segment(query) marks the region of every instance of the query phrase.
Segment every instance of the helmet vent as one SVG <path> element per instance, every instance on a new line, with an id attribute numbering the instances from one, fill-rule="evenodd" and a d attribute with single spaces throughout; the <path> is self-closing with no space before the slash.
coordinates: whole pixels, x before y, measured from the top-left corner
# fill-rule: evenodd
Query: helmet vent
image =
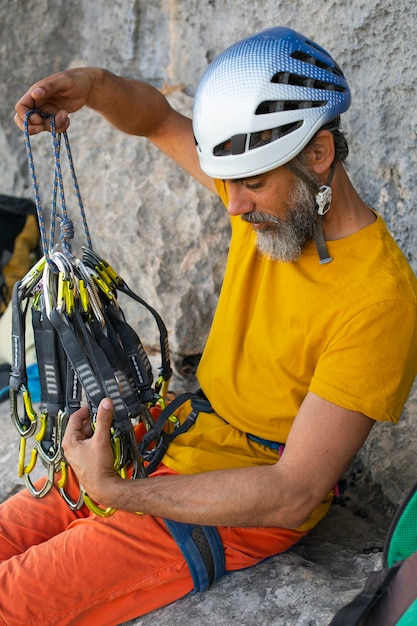
<path id="1" fill-rule="evenodd" d="M 343 93 L 347 90 L 339 85 L 329 82 L 287 72 L 279 72 L 271 78 L 271 83 L 285 84 L 316 89 L 323 90 L 335 91 Z"/>
<path id="2" fill-rule="evenodd" d="M 293 132 L 299 128 L 303 125 L 303 121 L 299 119 L 299 121 L 291 123 L 265 131 L 255 132 L 250 134 L 249 150 L 257 148 L 275 141 Z"/>
<path id="3" fill-rule="evenodd" d="M 214 147 L 213 151 L 213 155 L 217 157 L 242 154 L 248 150 L 252 150 L 271 143 L 295 131 L 303 125 L 303 121 L 300 120 L 295 122 L 270 129 L 252 133 L 250 135 L 242 134 L 236 135 Z"/>
<path id="4" fill-rule="evenodd" d="M 313 56 L 299 50 L 298 50 L 291 53 L 291 57 L 293 58 L 318 67 L 322 69 L 338 76 L 344 78 L 343 72 L 339 66 L 333 61 L 333 65 L 328 64 L 320 60 Z M 312 46 L 312 41 L 308 43 Z M 321 50 L 317 48 L 319 51 Z"/>
<path id="5" fill-rule="evenodd" d="M 298 101 L 265 101 L 259 104 L 256 110 L 255 115 L 261 115 L 284 111 L 304 109 L 325 106 L 328 104 L 328 100 L 322 101 L 315 101 L 302 100 Z"/>

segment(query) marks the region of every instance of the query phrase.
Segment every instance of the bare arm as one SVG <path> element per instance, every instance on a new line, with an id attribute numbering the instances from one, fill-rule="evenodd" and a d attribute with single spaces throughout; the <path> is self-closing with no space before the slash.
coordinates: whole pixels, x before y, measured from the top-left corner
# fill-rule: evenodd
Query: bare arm
<path id="1" fill-rule="evenodd" d="M 98 68 L 76 68 L 52 75 L 37 82 L 20 98 L 16 105 L 15 123 L 22 129 L 25 116 L 28 110 L 36 109 L 55 114 L 57 131 L 61 132 L 67 129 L 70 123 L 68 115 L 86 106 L 99 113 L 114 126 L 125 133 L 146 137 L 211 191 L 215 192 L 214 181 L 203 173 L 200 168 L 193 135 L 191 120 L 174 110 L 159 90 L 145 83 L 135 80 L 122 78 Z M 40 116 L 33 115 L 30 119 L 29 133 L 35 134 L 48 129 L 48 123 Z"/>
<path id="2" fill-rule="evenodd" d="M 112 409 L 101 405 L 95 435 L 90 438 L 83 430 L 82 424 L 88 417 L 87 412 L 79 412 L 71 417 L 63 443 L 66 457 L 91 497 L 104 505 L 131 511 L 139 511 L 180 521 L 207 525 L 260 526 L 277 526 L 294 528 L 302 524 L 327 494 L 346 469 L 370 431 L 373 421 L 362 414 L 343 409 L 309 392 L 296 418 L 282 459 L 275 465 L 223 470 L 191 475 L 172 476 L 133 481 L 123 480 L 113 472 L 112 455 L 109 442 L 109 429 L 112 417 Z"/>

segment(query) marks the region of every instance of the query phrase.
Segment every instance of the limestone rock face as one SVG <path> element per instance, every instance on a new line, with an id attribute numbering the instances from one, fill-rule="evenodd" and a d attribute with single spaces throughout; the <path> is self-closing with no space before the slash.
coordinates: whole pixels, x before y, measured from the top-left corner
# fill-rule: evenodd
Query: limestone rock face
<path id="1" fill-rule="evenodd" d="M 417 124 L 414 102 L 415 49 L 407 43 L 413 40 L 417 9 L 412 0 L 351 3 L 344 0 L 333 0 L 317 6 L 312 0 L 243 2 L 156 1 L 149 4 L 130 0 L 88 2 L 75 0 L 70 5 L 59 0 L 29 0 L 25 3 L 13 2 L 13 12 L 5 5 L 0 8 L 3 31 L 1 42 L 0 146 L 2 157 L 0 188 L 3 193 L 32 195 L 22 136 L 12 122 L 14 102 L 34 81 L 50 73 L 76 65 L 99 65 L 119 74 L 139 78 L 172 92 L 172 104 L 185 113 L 191 113 L 193 93 L 203 70 L 220 51 L 241 37 L 272 25 L 288 25 L 319 42 L 331 52 L 343 69 L 352 87 L 352 105 L 343 122 L 351 145 L 350 174 L 363 197 L 386 218 L 388 225 L 413 264 L 416 239 L 413 181 L 417 158 L 414 148 Z M 170 331 L 171 348 L 175 354 L 186 355 L 200 353 L 206 339 L 221 282 L 229 235 L 227 218 L 221 204 L 143 140 L 122 135 L 88 110 L 74 114 L 69 136 L 95 247 L 113 263 L 129 284 L 162 313 Z M 45 157 L 49 147 L 44 140 L 33 141 L 46 212 L 48 210 L 51 167 Z M 128 304 L 129 315 L 140 322 L 149 345 L 158 345 L 152 322 Z M 77 221 L 76 238 L 82 241 L 82 232 Z M 76 218 L 76 205 L 70 212 Z"/>
<path id="2" fill-rule="evenodd" d="M 35 81 L 52 72 L 81 65 L 101 66 L 119 74 L 142 79 L 169 91 L 172 105 L 190 115 L 193 95 L 201 73 L 219 52 L 234 41 L 258 30 L 280 24 L 295 28 L 327 48 L 344 69 L 352 90 L 352 108 L 343 117 L 350 146 L 349 173 L 361 196 L 382 215 L 415 269 L 417 241 L 415 194 L 417 117 L 416 112 L 416 59 L 415 34 L 417 6 L 413 0 L 316 1 L 231 0 L 154 0 L 148 3 L 135 0 L 72 0 L 16 0 L 0 3 L 1 50 L 0 135 L 0 193 L 33 197 L 23 139 L 12 120 L 15 101 Z M 114 267 L 135 291 L 157 309 L 165 320 L 178 373 L 189 374 L 205 343 L 221 285 L 229 238 L 229 223 L 223 205 L 143 139 L 122 135 L 90 110 L 73 113 L 69 137 L 94 246 Z M 415 389 L 409 399 L 400 426 L 376 425 L 350 471 L 351 492 L 345 507 L 333 506 L 328 518 L 298 550 L 268 561 L 257 568 L 226 577 L 204 596 L 192 596 L 157 613 L 134 621 L 135 625 L 160 624 L 188 624 L 246 624 L 318 626 L 328 623 L 336 610 L 359 590 L 369 572 L 380 565 L 380 551 L 387 526 L 397 504 L 415 479 L 416 428 Z M 3 450 L 0 462 L 0 498 L 4 498 L 22 483 L 16 476 L 18 438 L 9 421 L 7 403 L 0 404 Z M 45 215 L 50 210 L 51 146 L 48 135 L 31 139 Z M 127 317 L 157 361 L 158 337 L 152 317 L 124 298 L 120 301 Z M 84 243 L 84 234 L 66 172 L 68 210 L 75 223 L 75 251 Z M 190 382 L 177 375 L 178 387 Z"/>

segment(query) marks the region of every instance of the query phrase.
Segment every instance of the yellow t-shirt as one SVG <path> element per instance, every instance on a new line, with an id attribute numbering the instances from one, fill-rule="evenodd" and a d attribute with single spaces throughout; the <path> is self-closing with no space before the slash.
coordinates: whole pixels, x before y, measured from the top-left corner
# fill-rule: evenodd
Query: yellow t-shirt
<path id="1" fill-rule="evenodd" d="M 232 217 L 232 236 L 226 272 L 210 334 L 197 372 L 200 385 L 217 414 L 201 414 L 192 428 L 172 442 L 163 462 L 182 473 L 277 462 L 278 452 L 248 439 L 247 433 L 269 440 L 285 443 L 293 421 L 308 390 L 342 407 L 363 413 L 374 420 L 398 422 L 417 370 L 417 280 L 400 250 L 387 230 L 382 218 L 378 216 L 375 222 L 351 236 L 327 243 L 333 262 L 320 265 L 314 243 L 307 243 L 299 260 L 293 264 L 272 261 L 258 254 L 255 246 L 256 236 L 251 226 L 237 217 Z M 311 527 L 327 512 L 330 496 L 302 528 Z M 219 193 L 227 206 L 226 186 L 217 180 Z"/>

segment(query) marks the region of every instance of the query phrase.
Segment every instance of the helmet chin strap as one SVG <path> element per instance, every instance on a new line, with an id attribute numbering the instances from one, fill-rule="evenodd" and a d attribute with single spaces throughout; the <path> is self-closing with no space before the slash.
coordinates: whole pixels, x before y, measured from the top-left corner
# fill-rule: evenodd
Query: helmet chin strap
<path id="1" fill-rule="evenodd" d="M 314 239 L 320 263 L 323 264 L 330 263 L 333 259 L 329 254 L 323 232 L 323 218 L 330 209 L 332 200 L 332 191 L 330 186 L 335 170 L 336 160 L 334 160 L 331 167 L 328 179 L 325 184 L 319 186 L 303 172 L 297 168 L 291 163 L 286 163 L 285 167 L 301 179 L 312 189 L 315 194 L 316 210 L 316 215 L 314 233 Z"/>

